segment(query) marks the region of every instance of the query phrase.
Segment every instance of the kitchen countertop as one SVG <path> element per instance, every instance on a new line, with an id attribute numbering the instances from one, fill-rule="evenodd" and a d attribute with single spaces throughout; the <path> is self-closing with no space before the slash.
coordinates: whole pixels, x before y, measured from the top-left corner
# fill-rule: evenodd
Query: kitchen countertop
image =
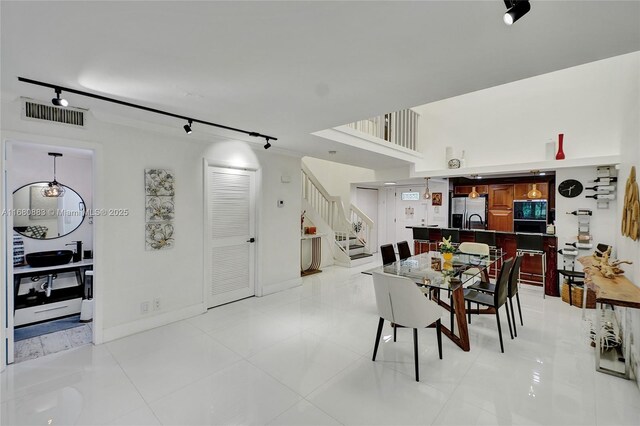
<path id="1" fill-rule="evenodd" d="M 457 230 L 461 232 L 473 232 L 477 231 L 494 232 L 497 234 L 508 235 L 515 235 L 517 232 L 497 231 L 477 229 L 468 229 L 452 228 L 448 228 L 429 226 L 424 227 L 418 226 L 405 226 L 409 229 L 418 228 L 424 228 L 438 230 Z M 544 233 L 540 235 L 542 235 L 545 237 L 558 237 L 554 234 L 550 234 Z"/>

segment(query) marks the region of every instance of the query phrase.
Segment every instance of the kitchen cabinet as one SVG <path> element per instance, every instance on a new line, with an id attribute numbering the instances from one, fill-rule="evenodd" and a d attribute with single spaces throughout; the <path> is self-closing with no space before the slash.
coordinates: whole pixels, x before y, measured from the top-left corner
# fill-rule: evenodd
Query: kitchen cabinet
<path id="1" fill-rule="evenodd" d="M 463 185 L 465 186 L 455 186 L 454 189 L 454 195 L 467 195 L 472 192 L 472 190 L 473 186 Z M 488 194 L 488 185 L 476 185 L 476 191 L 480 194 Z"/>
<path id="2" fill-rule="evenodd" d="M 514 184 L 498 184 L 494 185 L 489 185 L 489 210 L 509 210 L 509 211 L 513 209 L 514 191 Z"/>
<path id="3" fill-rule="evenodd" d="M 533 183 L 519 183 L 514 185 L 514 200 L 529 200 L 528 193 L 533 187 Z M 539 199 L 548 200 L 549 196 L 548 182 L 539 182 L 535 184 L 537 188 L 542 194 Z"/>
<path id="4" fill-rule="evenodd" d="M 492 230 L 509 232 L 513 232 L 513 204 L 514 184 L 496 184 L 489 186 L 488 215 L 487 223 L 488 229 Z"/>
<path id="5" fill-rule="evenodd" d="M 488 229 L 491 230 L 507 232 L 513 232 L 513 210 L 503 210 L 491 209 L 488 213 L 488 219 L 487 221 Z"/>

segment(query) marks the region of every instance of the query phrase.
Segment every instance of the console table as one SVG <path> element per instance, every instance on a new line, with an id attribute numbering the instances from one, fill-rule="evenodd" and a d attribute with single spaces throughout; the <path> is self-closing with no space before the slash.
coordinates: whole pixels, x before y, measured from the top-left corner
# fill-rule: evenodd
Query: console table
<path id="1" fill-rule="evenodd" d="M 640 288 L 636 286 L 624 276 L 617 276 L 611 279 L 603 277 L 599 270 L 591 266 L 592 264 L 592 257 L 587 256 L 576 259 L 584 266 L 585 278 L 585 284 L 595 292 L 596 296 L 596 304 L 600 303 L 601 312 L 596 312 L 596 321 L 595 328 L 596 336 L 595 340 L 596 346 L 596 370 L 608 374 L 627 379 L 630 379 L 630 327 L 627 310 L 630 309 L 640 309 Z M 623 311 L 624 319 L 622 343 L 623 345 L 624 373 L 601 366 L 601 355 L 600 338 L 601 326 L 600 322 L 601 314 L 605 304 L 625 308 Z"/>
<path id="2" fill-rule="evenodd" d="M 301 236 L 301 276 L 305 276 L 313 274 L 323 272 L 319 269 L 321 262 L 321 250 L 322 244 L 321 237 L 325 234 L 306 234 Z M 308 268 L 305 269 L 303 265 L 303 255 L 302 244 L 306 241 L 311 241 L 311 262 Z"/>

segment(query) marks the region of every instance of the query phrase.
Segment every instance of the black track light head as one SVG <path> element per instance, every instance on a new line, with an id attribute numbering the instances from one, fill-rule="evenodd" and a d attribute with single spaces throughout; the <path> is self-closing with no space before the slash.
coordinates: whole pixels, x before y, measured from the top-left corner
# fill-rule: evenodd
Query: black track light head
<path id="1" fill-rule="evenodd" d="M 511 25 L 527 13 L 531 8 L 530 4 L 528 0 L 503 0 L 508 10 L 505 13 L 503 18 L 506 25 Z"/>
<path id="2" fill-rule="evenodd" d="M 188 120 L 188 124 L 184 125 L 183 127 L 185 131 L 187 134 L 191 134 L 192 132 L 191 126 L 192 124 L 192 120 Z"/>
<path id="3" fill-rule="evenodd" d="M 52 99 L 52 101 L 53 105 L 58 106 L 66 107 L 68 106 L 68 102 L 65 98 L 61 98 L 61 89 L 57 88 L 55 89 L 56 97 Z"/>
<path id="4" fill-rule="evenodd" d="M 264 148 L 265 150 L 270 148 L 271 146 L 270 141 L 269 143 L 269 138 L 265 138 L 266 140 L 266 145 L 265 143 Z"/>

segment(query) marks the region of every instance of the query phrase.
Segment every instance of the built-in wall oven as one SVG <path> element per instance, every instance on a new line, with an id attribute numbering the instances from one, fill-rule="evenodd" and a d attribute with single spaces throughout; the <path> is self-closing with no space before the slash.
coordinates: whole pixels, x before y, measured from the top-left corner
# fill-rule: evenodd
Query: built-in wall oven
<path id="1" fill-rule="evenodd" d="M 546 233 L 547 218 L 548 216 L 548 204 L 547 200 L 514 200 L 514 206 L 513 210 L 514 216 L 514 232 Z"/>

